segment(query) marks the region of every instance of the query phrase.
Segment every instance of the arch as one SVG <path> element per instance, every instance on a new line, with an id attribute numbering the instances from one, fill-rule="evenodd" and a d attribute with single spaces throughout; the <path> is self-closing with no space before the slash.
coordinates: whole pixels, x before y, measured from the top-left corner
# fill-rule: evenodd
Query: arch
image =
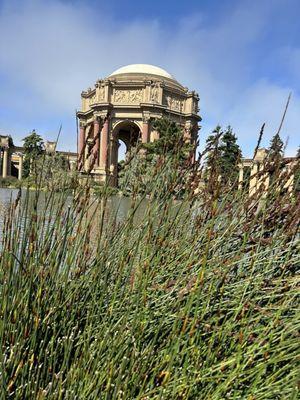
<path id="1" fill-rule="evenodd" d="M 127 119 L 117 122 L 114 126 L 111 135 L 110 161 L 110 168 L 111 180 L 115 186 L 117 186 L 118 172 L 118 157 L 120 142 L 121 140 L 125 145 L 126 148 L 125 157 L 126 160 L 126 154 L 130 153 L 131 148 L 137 144 L 141 137 L 141 128 L 138 122 L 134 120 Z"/>

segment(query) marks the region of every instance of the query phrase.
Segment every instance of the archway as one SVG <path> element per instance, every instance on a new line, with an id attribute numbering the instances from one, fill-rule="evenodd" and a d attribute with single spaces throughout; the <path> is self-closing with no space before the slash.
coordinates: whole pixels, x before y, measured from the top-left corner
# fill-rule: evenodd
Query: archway
<path id="1" fill-rule="evenodd" d="M 141 132 L 140 128 L 137 123 L 129 120 L 125 120 L 117 124 L 114 129 L 112 133 L 111 149 L 110 154 L 110 171 L 113 185 L 117 187 L 118 181 L 118 174 L 120 167 L 119 162 L 123 159 L 125 163 L 130 156 L 132 148 L 136 146 L 141 137 Z"/>

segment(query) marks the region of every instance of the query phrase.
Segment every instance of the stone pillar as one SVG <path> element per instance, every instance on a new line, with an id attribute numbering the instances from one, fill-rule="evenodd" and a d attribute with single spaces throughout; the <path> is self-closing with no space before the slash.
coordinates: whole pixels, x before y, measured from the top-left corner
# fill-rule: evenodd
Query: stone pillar
<path id="1" fill-rule="evenodd" d="M 142 133 L 142 143 L 148 143 L 149 141 L 149 120 L 147 119 L 146 121 L 146 118 L 143 122 Z"/>
<path id="2" fill-rule="evenodd" d="M 154 142 L 155 140 L 159 139 L 159 133 L 155 130 L 151 130 L 150 138 L 150 142 Z"/>
<path id="3" fill-rule="evenodd" d="M 100 156 L 99 165 L 101 169 L 106 170 L 107 166 L 108 151 L 108 147 L 109 141 L 108 143 L 109 129 L 109 120 L 110 119 L 106 118 L 101 132 L 100 145 Z"/>
<path id="4" fill-rule="evenodd" d="M 69 169 L 72 173 L 75 169 L 75 165 L 73 160 L 69 160 Z"/>
<path id="5" fill-rule="evenodd" d="M 98 166 L 99 164 L 100 143 L 100 136 L 99 138 L 100 132 L 100 125 L 99 120 L 96 116 L 94 123 L 94 138 L 95 142 L 93 150 L 93 154 L 95 158 L 95 165 Z"/>
<path id="6" fill-rule="evenodd" d="M 243 186 L 243 175 L 244 169 L 243 171 L 244 167 L 243 164 L 239 164 L 239 172 L 238 187 L 239 190 L 242 190 Z"/>
<path id="7" fill-rule="evenodd" d="M 5 178 L 7 177 L 8 165 L 8 148 L 4 148 L 3 152 L 3 156 L 2 173 L 2 177 Z"/>
<path id="8" fill-rule="evenodd" d="M 8 155 L 7 170 L 7 175 L 10 176 L 11 176 L 11 172 L 12 156 L 11 149 L 8 149 Z"/>
<path id="9" fill-rule="evenodd" d="M 19 164 L 18 175 L 18 179 L 20 180 L 22 179 L 23 169 L 23 156 L 21 153 L 19 156 Z"/>
<path id="10" fill-rule="evenodd" d="M 258 165 L 256 161 L 253 161 L 253 166 L 252 164 L 250 175 L 249 190 L 249 194 L 250 196 L 254 194 L 256 191 L 257 181 Z"/>
<path id="11" fill-rule="evenodd" d="M 262 162 L 259 168 L 260 176 L 258 181 L 258 185 L 259 189 L 263 184 L 264 191 L 263 196 L 265 197 L 267 193 L 267 190 L 269 186 L 269 174 L 268 172 L 264 172 L 265 166 L 264 162 L 263 164 Z"/>
<path id="12" fill-rule="evenodd" d="M 80 123 L 79 141 L 78 146 L 78 152 L 79 162 L 82 162 L 83 160 L 84 153 L 85 135 L 85 127 L 83 123 Z"/>
<path id="13" fill-rule="evenodd" d="M 186 122 L 184 127 L 183 130 L 183 134 L 185 143 L 191 143 L 192 133 L 192 125 L 190 121 Z"/>
<path id="14" fill-rule="evenodd" d="M 120 145 L 118 140 L 117 137 L 118 136 L 115 136 L 111 138 L 110 143 L 110 158 L 109 162 L 110 168 L 109 167 L 111 174 L 117 176 L 118 158 L 118 150 Z"/>

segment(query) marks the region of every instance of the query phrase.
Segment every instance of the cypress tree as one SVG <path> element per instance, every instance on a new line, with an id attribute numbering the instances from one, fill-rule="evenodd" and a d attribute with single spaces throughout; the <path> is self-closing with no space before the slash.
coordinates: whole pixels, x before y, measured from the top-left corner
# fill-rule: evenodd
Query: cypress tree
<path id="1" fill-rule="evenodd" d="M 269 150 L 269 161 L 276 163 L 280 161 L 282 159 L 283 155 L 283 148 L 284 144 L 280 137 L 281 136 L 277 133 L 276 133 L 271 140 Z"/>
<path id="2" fill-rule="evenodd" d="M 242 157 L 242 153 L 240 148 L 237 142 L 237 138 L 230 126 L 228 126 L 221 139 L 220 151 L 221 155 L 220 164 L 222 179 L 224 183 L 233 182 L 237 178 L 238 170 L 238 165 Z"/>
<path id="3" fill-rule="evenodd" d="M 206 155 L 206 163 L 207 169 L 212 170 L 214 171 L 219 170 L 221 154 L 220 147 L 220 139 L 223 133 L 221 126 L 218 125 L 212 132 L 213 133 L 207 137 L 206 142 L 206 146 L 204 152 Z"/>

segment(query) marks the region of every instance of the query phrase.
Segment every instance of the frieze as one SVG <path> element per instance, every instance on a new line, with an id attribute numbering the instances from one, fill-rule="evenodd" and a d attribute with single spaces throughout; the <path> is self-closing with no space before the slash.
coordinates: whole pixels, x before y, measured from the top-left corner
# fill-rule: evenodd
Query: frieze
<path id="1" fill-rule="evenodd" d="M 169 109 L 175 111 L 181 112 L 183 111 L 184 101 L 181 97 L 175 95 L 165 94 L 164 99 L 164 104 L 166 104 L 168 108 Z"/>
<path id="2" fill-rule="evenodd" d="M 105 88 L 104 86 L 100 86 L 99 91 L 99 101 L 104 101 L 105 97 Z"/>
<path id="3" fill-rule="evenodd" d="M 114 92 L 114 101 L 115 103 L 126 104 L 137 104 L 141 102 L 143 93 L 142 94 L 142 89 L 127 90 L 121 89 L 115 89 Z"/>
<path id="4" fill-rule="evenodd" d="M 150 101 L 154 103 L 158 103 L 159 101 L 159 84 L 157 83 L 153 84 L 152 83 L 151 88 Z"/>
<path id="5" fill-rule="evenodd" d="M 89 104 L 93 104 L 96 103 L 96 94 L 95 94 L 89 98 Z"/>

